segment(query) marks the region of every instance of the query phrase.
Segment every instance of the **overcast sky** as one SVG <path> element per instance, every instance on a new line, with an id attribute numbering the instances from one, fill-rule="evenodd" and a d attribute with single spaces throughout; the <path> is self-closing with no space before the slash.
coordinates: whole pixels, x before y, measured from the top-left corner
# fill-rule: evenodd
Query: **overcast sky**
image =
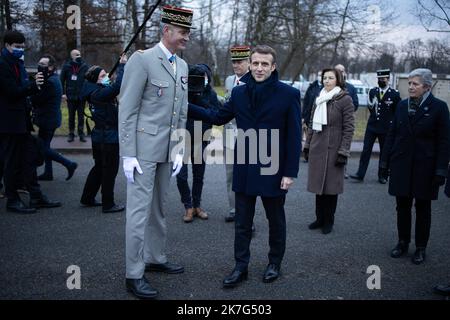
<path id="1" fill-rule="evenodd" d="M 388 34 L 382 35 L 380 36 L 381 40 L 386 37 L 389 42 L 400 43 L 406 43 L 408 40 L 420 38 L 424 40 L 435 38 L 445 39 L 450 40 L 450 33 L 431 33 L 426 31 L 421 24 L 419 19 L 414 16 L 413 13 L 416 7 L 416 0 L 393 0 L 389 1 L 395 9 L 395 11 L 399 16 L 398 20 L 394 22 L 399 24 L 399 27 L 388 26 Z"/>

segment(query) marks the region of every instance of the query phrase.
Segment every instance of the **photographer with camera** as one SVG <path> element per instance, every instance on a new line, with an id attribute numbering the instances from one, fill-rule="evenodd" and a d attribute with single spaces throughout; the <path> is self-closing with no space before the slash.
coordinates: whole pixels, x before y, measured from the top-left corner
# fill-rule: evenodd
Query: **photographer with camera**
<path id="1" fill-rule="evenodd" d="M 69 180 L 73 175 L 77 167 L 76 163 L 64 157 L 50 147 L 56 129 L 61 126 L 61 106 L 62 86 L 59 78 L 56 72 L 55 60 L 53 56 L 49 55 L 45 55 L 39 60 L 38 67 L 38 73 L 43 73 L 44 82 L 39 93 L 33 96 L 31 99 L 33 107 L 33 123 L 39 127 L 38 137 L 43 141 L 45 149 L 45 168 L 44 173 L 39 176 L 37 180 L 42 180 L 49 181 L 53 180 L 53 174 L 52 161 L 60 163 L 67 169 L 68 173 L 66 180 Z"/>
<path id="2" fill-rule="evenodd" d="M 22 59 L 25 48 L 25 38 L 23 34 L 17 31 L 7 31 L 4 36 L 4 47 L 1 52 L 0 61 L 0 147 L 2 151 L 4 164 L 3 168 L 4 176 L 5 194 L 7 198 L 6 207 L 7 211 L 25 214 L 35 213 L 37 208 L 61 206 L 59 202 L 50 201 L 43 195 L 37 182 L 36 169 L 37 153 L 36 140 L 30 133 L 32 129 L 28 97 L 38 93 L 44 83 L 44 77 L 42 73 L 37 73 L 34 82 L 29 81 Z M 30 206 L 24 205 L 17 191 L 24 184 L 30 195 Z"/>
<path id="3" fill-rule="evenodd" d="M 120 60 L 120 64 L 117 70 L 117 77 L 114 83 L 112 84 L 105 70 L 98 66 L 93 66 L 89 68 L 85 76 L 85 81 L 81 95 L 82 99 L 87 101 L 90 109 L 95 126 L 91 132 L 92 148 L 95 164 L 88 175 L 80 202 L 83 206 L 90 207 L 103 206 L 103 213 L 111 213 L 124 211 L 125 207 L 122 205 L 116 205 L 114 201 L 114 191 L 115 179 L 117 175 L 120 161 L 119 154 L 118 121 L 118 104 L 116 98 L 120 91 L 125 65 L 127 61 L 127 57 L 124 53 Z M 102 202 L 100 203 L 95 200 L 95 197 L 101 186 Z"/>
<path id="4" fill-rule="evenodd" d="M 186 223 L 192 222 L 195 216 L 203 220 L 208 219 L 208 213 L 203 210 L 200 206 L 205 170 L 205 163 L 203 157 L 205 149 L 210 141 L 194 141 L 195 136 L 194 131 L 194 119 L 188 117 L 186 127 L 191 136 L 190 153 L 186 151 L 185 156 L 191 155 L 193 180 L 192 191 L 189 189 L 188 178 L 187 158 L 184 162 L 181 170 L 177 177 L 177 186 L 181 196 L 181 201 L 185 208 L 185 213 L 182 220 Z M 211 86 L 211 82 L 212 76 L 210 68 L 205 64 L 189 65 L 188 84 L 188 102 L 204 108 L 211 108 L 215 110 L 219 110 L 219 104 L 216 92 Z M 206 122 L 196 122 L 201 123 L 202 139 L 206 131 L 211 129 L 212 125 Z"/>

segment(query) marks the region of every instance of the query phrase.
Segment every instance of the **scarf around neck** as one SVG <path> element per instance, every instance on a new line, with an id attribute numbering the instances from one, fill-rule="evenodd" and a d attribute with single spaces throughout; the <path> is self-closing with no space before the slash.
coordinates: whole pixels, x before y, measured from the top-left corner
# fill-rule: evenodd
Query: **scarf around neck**
<path id="1" fill-rule="evenodd" d="M 277 70 L 274 70 L 269 78 L 261 82 L 257 82 L 251 75 L 246 83 L 247 88 L 247 92 L 249 96 L 251 105 L 250 108 L 255 112 L 262 102 L 267 101 L 271 94 L 275 84 L 278 82 L 278 75 Z M 243 79 L 244 77 L 240 78 Z"/>
<path id="2" fill-rule="evenodd" d="M 316 107 L 313 118 L 312 127 L 313 130 L 321 132 L 324 125 L 327 125 L 327 102 L 329 101 L 341 92 L 343 90 L 339 87 L 335 87 L 335 88 L 328 92 L 327 92 L 325 88 L 322 89 L 319 96 L 316 100 Z"/>

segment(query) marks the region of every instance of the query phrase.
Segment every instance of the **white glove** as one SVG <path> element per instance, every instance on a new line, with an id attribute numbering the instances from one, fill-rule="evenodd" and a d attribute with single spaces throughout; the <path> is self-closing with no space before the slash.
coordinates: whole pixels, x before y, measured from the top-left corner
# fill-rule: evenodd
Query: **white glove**
<path id="1" fill-rule="evenodd" d="M 179 154 L 177 154 L 173 163 L 172 173 L 172 177 L 176 176 L 180 171 L 183 165 L 183 155 Z"/>
<path id="2" fill-rule="evenodd" d="M 142 175 L 144 173 L 143 172 L 138 162 L 137 158 L 133 157 L 123 157 L 123 169 L 128 182 L 130 183 L 134 183 L 134 170 L 136 169 L 137 172 Z"/>

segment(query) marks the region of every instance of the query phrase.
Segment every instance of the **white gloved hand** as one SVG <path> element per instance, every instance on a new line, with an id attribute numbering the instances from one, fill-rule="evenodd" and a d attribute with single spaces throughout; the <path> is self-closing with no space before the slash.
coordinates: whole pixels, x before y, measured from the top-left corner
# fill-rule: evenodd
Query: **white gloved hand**
<path id="1" fill-rule="evenodd" d="M 177 154 L 173 163 L 172 173 L 172 177 L 176 176 L 180 171 L 183 165 L 183 155 L 179 154 Z"/>
<path id="2" fill-rule="evenodd" d="M 134 170 L 136 169 L 137 172 L 142 175 L 144 173 L 143 172 L 136 157 L 123 157 L 123 169 L 128 182 L 130 183 L 134 183 Z"/>

